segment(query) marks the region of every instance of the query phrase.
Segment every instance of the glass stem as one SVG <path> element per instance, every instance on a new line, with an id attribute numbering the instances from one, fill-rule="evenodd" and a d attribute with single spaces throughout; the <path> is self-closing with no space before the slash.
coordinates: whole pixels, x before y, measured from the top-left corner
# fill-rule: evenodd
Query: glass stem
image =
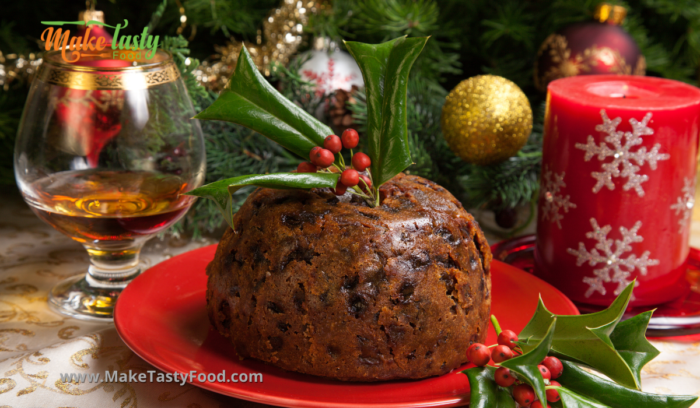
<path id="1" fill-rule="evenodd" d="M 101 242 L 95 245 L 84 244 L 90 258 L 90 264 L 86 278 L 87 281 L 90 286 L 102 288 L 123 288 L 140 273 L 139 262 L 139 255 L 142 247 L 142 243 L 125 246 L 123 242 Z"/>

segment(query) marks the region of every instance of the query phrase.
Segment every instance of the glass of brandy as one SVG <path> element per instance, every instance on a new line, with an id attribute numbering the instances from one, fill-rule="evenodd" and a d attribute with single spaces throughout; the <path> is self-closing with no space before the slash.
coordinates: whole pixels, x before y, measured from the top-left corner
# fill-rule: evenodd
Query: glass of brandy
<path id="1" fill-rule="evenodd" d="M 126 59 L 113 59 L 111 54 L 84 56 L 76 63 L 66 63 L 59 52 L 46 53 L 29 93 L 19 129 L 14 158 L 16 180 L 26 202 L 39 217 L 56 229 L 84 246 L 89 254 L 90 264 L 87 273 L 72 277 L 60 283 L 50 291 L 49 304 L 55 311 L 77 318 L 98 321 L 111 321 L 116 299 L 129 282 L 139 274 L 139 252 L 146 241 L 173 224 L 187 212 L 194 199 L 182 194 L 201 185 L 205 174 L 205 151 L 202 133 L 182 79 L 170 54 L 159 50 L 150 60 L 142 53 L 121 53 Z"/>

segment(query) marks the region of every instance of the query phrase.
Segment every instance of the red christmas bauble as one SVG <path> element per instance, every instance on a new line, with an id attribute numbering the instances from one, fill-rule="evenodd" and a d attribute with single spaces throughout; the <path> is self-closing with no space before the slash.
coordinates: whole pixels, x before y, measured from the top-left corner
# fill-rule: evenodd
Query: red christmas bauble
<path id="1" fill-rule="evenodd" d="M 105 38 L 105 44 L 111 44 L 113 37 L 104 27 L 96 24 L 92 24 L 87 26 L 78 26 L 77 30 L 79 36 L 84 36 L 89 28 L 89 38 L 95 37 L 95 41 L 99 38 Z M 79 13 L 78 21 L 83 21 L 87 24 L 91 21 L 96 21 L 104 23 L 105 21 L 103 12 L 99 10 L 87 9 Z"/>
<path id="2" fill-rule="evenodd" d="M 599 5 L 596 14 L 597 21 L 578 23 L 567 27 L 549 36 L 540 47 L 534 68 L 535 86 L 544 93 L 550 81 L 561 78 L 580 75 L 610 74 L 625 75 L 645 75 L 646 65 L 645 59 L 633 38 L 620 26 L 626 12 L 624 8 L 603 3 Z"/>
<path id="3" fill-rule="evenodd" d="M 88 164 L 91 168 L 97 167 L 99 162 L 99 156 L 104 146 L 121 131 L 122 127 L 120 119 L 124 103 L 124 90 L 81 90 L 62 88 L 57 90 L 55 114 L 60 125 L 65 133 L 62 148 L 70 150 L 73 154 L 86 157 Z"/>
<path id="4" fill-rule="evenodd" d="M 104 146 L 122 130 L 121 115 L 124 104 L 125 95 L 123 90 L 84 90 L 65 88 L 56 89 L 55 107 L 55 114 L 59 124 L 65 133 L 62 147 L 79 156 L 85 156 L 90 167 L 97 167 L 99 163 L 99 156 Z M 73 65 L 108 68 L 129 67 L 131 63 L 124 60 L 103 58 L 82 58 Z M 94 24 L 87 27 L 81 25 L 78 29 L 78 35 L 98 38 L 105 37 L 105 43 L 110 44 L 113 38 L 103 27 Z M 85 10 L 79 14 L 79 20 L 87 22 L 92 20 L 104 22 L 104 15 L 102 11 L 96 10 Z"/>

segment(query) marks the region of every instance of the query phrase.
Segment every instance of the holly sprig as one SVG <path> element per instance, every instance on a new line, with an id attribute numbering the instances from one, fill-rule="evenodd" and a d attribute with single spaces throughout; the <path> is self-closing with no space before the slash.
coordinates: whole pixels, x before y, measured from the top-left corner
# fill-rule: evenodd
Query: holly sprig
<path id="1" fill-rule="evenodd" d="M 412 163 L 409 147 L 406 112 L 407 87 L 410 70 L 429 38 L 411 38 L 401 37 L 381 44 L 345 43 L 356 59 L 363 74 L 368 102 L 368 122 L 367 143 L 369 156 L 362 153 L 352 154 L 352 168 L 347 167 L 339 148 L 329 148 L 329 143 L 337 147 L 338 141 L 331 129 L 273 88 L 259 72 L 245 46 L 240 52 L 236 68 L 227 85 L 213 104 L 197 115 L 196 119 L 229 121 L 247 127 L 261 134 L 302 158 L 309 158 L 311 163 L 302 163 L 295 173 L 256 174 L 235 177 L 209 184 L 191 191 L 186 194 L 212 199 L 233 229 L 232 202 L 231 194 L 244 185 L 283 189 L 333 188 L 337 195 L 347 190 L 366 199 L 371 206 L 380 206 L 379 187 Z M 342 145 L 351 149 L 357 146 L 357 142 L 346 144 L 344 133 Z"/>
<path id="2" fill-rule="evenodd" d="M 407 89 L 410 70 L 427 42 L 428 37 L 416 38 L 401 37 L 381 44 L 367 44 L 356 42 L 345 42 L 346 47 L 358 64 L 363 76 L 367 101 L 367 143 L 369 155 L 372 159 L 372 172 L 377 188 L 408 167 L 412 163 L 408 138 L 407 119 Z M 377 193 L 377 206 L 379 197 Z"/>
<path id="3" fill-rule="evenodd" d="M 664 407 L 689 408 L 699 397 L 688 395 L 661 395 L 642 392 L 640 374 L 643 367 L 660 353 L 646 338 L 645 333 L 653 311 L 645 312 L 625 321 L 620 321 L 631 297 L 634 281 L 619 295 L 609 308 L 600 312 L 586 315 L 557 315 L 548 311 L 540 298 L 537 310 L 529 322 L 519 335 L 509 331 L 502 331 L 495 317 L 491 319 L 498 336 L 498 345 L 487 347 L 481 344 L 473 344 L 467 352 L 468 358 L 477 366 L 463 371 L 468 377 L 471 391 L 470 404 L 471 408 L 497 408 L 521 406 L 565 408 L 659 408 Z M 591 373 L 591 369 L 606 376 L 610 379 Z"/>

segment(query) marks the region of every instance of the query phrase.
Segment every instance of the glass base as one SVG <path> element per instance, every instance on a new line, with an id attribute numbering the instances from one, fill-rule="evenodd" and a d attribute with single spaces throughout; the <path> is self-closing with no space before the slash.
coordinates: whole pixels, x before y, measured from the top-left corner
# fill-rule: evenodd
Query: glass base
<path id="1" fill-rule="evenodd" d="M 141 272 L 137 270 L 134 274 L 115 282 L 98 281 L 88 274 L 76 275 L 61 282 L 52 289 L 49 295 L 48 304 L 53 311 L 70 317 L 87 321 L 109 323 L 113 322 L 114 310 L 117 300 L 122 291 L 132 279 Z"/>
<path id="2" fill-rule="evenodd" d="M 646 333 L 648 337 L 658 337 L 681 336 L 700 333 L 700 250 L 691 247 L 689 257 L 686 263 L 686 279 L 688 283 L 686 290 L 679 292 L 679 299 L 654 307 L 631 307 L 627 309 L 623 318 L 629 318 L 646 311 L 656 309 L 651 319 Z M 494 258 L 519 268 L 534 275 L 534 259 L 535 235 L 527 235 L 499 242 L 491 246 Z M 593 306 L 574 302 L 581 313 L 594 313 L 605 308 L 601 306 Z"/>

